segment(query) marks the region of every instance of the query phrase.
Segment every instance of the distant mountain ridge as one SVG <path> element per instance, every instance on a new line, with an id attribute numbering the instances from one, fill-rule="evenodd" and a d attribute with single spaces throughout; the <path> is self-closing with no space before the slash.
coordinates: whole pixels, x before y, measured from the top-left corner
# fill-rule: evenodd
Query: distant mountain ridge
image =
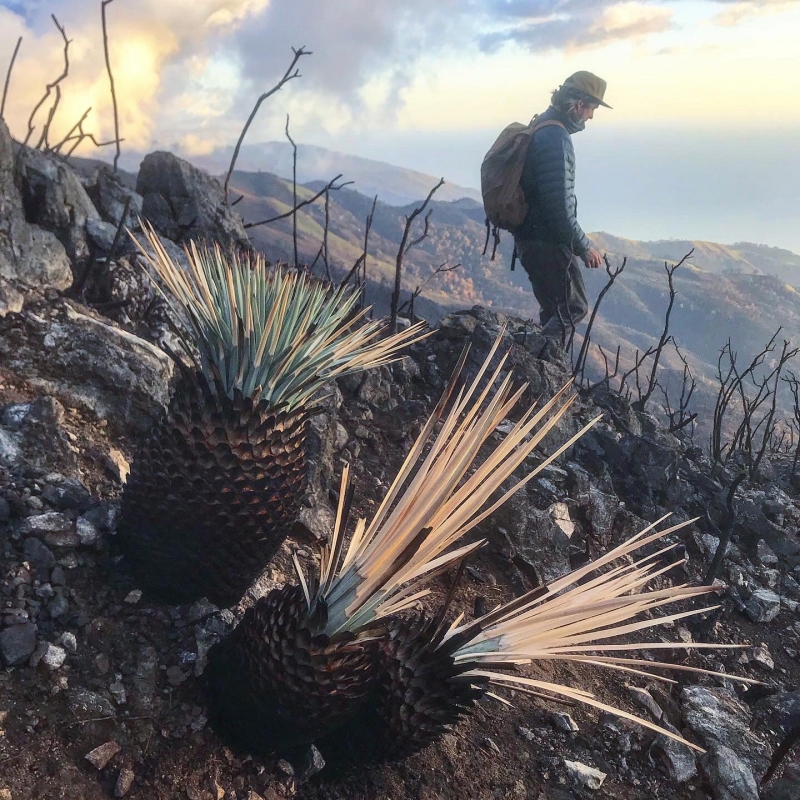
<path id="1" fill-rule="evenodd" d="M 589 234 L 597 248 L 607 253 L 642 260 L 677 261 L 690 251 L 694 250 L 693 261 L 707 271 L 716 273 L 733 272 L 753 274 L 773 275 L 793 285 L 800 284 L 800 255 L 781 248 L 746 242 L 739 242 L 729 245 L 699 240 L 675 240 L 637 241 L 616 236 L 603 232 Z"/>
<path id="2" fill-rule="evenodd" d="M 312 145 L 298 144 L 298 183 L 307 183 L 317 180 L 327 181 L 341 173 L 345 181 L 354 181 L 354 188 L 362 194 L 372 197 L 377 195 L 382 202 L 391 205 L 404 205 L 423 199 L 437 183 L 440 177 L 374 160 L 347 154 Z M 288 143 L 272 141 L 264 143 L 243 145 L 236 162 L 237 171 L 268 172 L 291 181 L 293 156 L 292 148 Z M 208 155 L 193 156 L 188 160 L 213 174 L 224 174 L 229 168 L 233 147 L 218 148 Z M 480 201 L 482 196 L 478 190 L 450 183 L 444 175 L 446 183 L 437 191 L 436 198 L 445 201 L 465 198 Z"/>

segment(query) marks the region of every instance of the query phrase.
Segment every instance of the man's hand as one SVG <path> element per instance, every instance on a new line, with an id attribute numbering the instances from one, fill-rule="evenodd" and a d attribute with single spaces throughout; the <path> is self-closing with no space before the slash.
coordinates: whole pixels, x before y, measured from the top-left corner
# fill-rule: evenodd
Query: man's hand
<path id="1" fill-rule="evenodd" d="M 596 249 L 590 247 L 582 257 L 586 267 L 591 269 L 598 268 L 602 265 L 602 257 Z"/>

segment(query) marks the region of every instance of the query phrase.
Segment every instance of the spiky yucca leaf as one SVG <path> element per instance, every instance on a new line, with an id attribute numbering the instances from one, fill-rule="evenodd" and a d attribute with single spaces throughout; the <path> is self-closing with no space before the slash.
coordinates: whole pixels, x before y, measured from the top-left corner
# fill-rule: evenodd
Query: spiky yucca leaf
<path id="1" fill-rule="evenodd" d="M 192 326 L 193 342 L 200 352 L 202 372 L 218 382 L 231 399 L 235 392 L 290 411 L 305 405 L 330 379 L 392 362 L 402 348 L 421 338 L 422 322 L 392 336 L 381 338 L 386 322 L 365 319 L 371 308 L 357 311 L 360 294 L 343 288 L 332 290 L 313 276 L 287 268 L 269 266 L 261 254 L 225 255 L 217 244 L 207 249 L 192 242 L 186 250 L 190 270 L 185 270 L 170 257 L 152 228 L 145 224 L 143 230 L 155 256 L 139 244 L 141 251 L 169 291 L 166 297 L 171 304 L 177 303 L 185 311 Z"/>
<path id="2" fill-rule="evenodd" d="M 269 268 L 261 256 L 224 256 L 219 248 L 201 249 L 192 244 L 186 251 L 189 263 L 187 271 L 172 260 L 151 228 L 145 227 L 150 263 L 167 288 L 166 297 L 190 323 L 187 353 L 200 352 L 196 370 L 184 369 L 166 413 L 157 421 L 149 438 L 140 444 L 123 495 L 118 540 L 142 588 L 165 602 L 190 602 L 205 595 L 219 606 L 238 602 L 289 533 L 298 511 L 305 483 L 305 443 L 313 397 L 329 379 L 393 361 L 400 348 L 419 338 L 419 326 L 382 339 L 382 323 L 364 320 L 364 312 L 355 313 L 358 295 L 330 290 L 311 277 L 282 268 Z"/>
<path id="3" fill-rule="evenodd" d="M 599 559 L 509 603 L 468 624 L 460 625 L 459 617 L 448 630 L 430 628 L 428 637 L 417 636 L 413 629 L 421 623 L 407 620 L 391 621 L 388 636 L 381 645 L 383 673 L 379 679 L 384 693 L 380 701 L 389 740 L 407 750 L 421 747 L 447 730 L 468 710 L 463 699 L 487 692 L 491 686 L 509 688 L 547 698 L 563 697 L 615 714 L 700 750 L 696 745 L 649 721 L 602 702 L 587 690 L 521 675 L 514 670 L 521 665 L 550 660 L 577 662 L 669 682 L 675 682 L 649 671 L 653 668 L 666 668 L 713 675 L 717 673 L 680 664 L 657 662 L 617 654 L 642 650 L 737 647 L 707 643 L 608 643 L 615 638 L 704 613 L 715 606 L 641 619 L 643 613 L 711 592 L 714 587 L 681 585 L 647 592 L 645 585 L 682 562 L 661 566 L 661 558 L 675 546 L 665 546 L 655 554 L 632 560 L 629 555 L 673 533 L 690 522 L 652 533 L 656 523 Z M 719 676 L 748 683 L 749 679 Z"/>
<path id="4" fill-rule="evenodd" d="M 480 546 L 481 542 L 450 550 L 452 546 L 524 486 L 599 420 L 594 419 L 493 503 L 489 499 L 533 451 L 570 408 L 575 396 L 567 396 L 569 383 L 548 402 L 528 408 L 493 452 L 469 476 L 479 451 L 519 401 L 528 384 L 512 391 L 511 376 L 500 377 L 509 354 L 503 355 L 479 392 L 504 335 L 502 330 L 472 383 L 459 391 L 437 435 L 432 439 L 434 430 L 453 394 L 469 349 L 463 353 L 445 393 L 420 434 L 371 522 L 360 519 L 344 556 L 342 514 L 337 519 L 330 546 L 323 554 L 319 589 L 312 602 L 324 602 L 328 611 L 328 632 L 355 631 L 373 621 L 405 609 L 427 592 L 423 585 L 436 573 Z M 428 442 L 431 446 L 421 463 L 417 464 Z"/>
<path id="5" fill-rule="evenodd" d="M 427 591 L 423 585 L 438 571 L 480 546 L 482 542 L 451 549 L 464 535 L 574 442 L 577 435 L 492 504 L 491 496 L 565 414 L 573 398 L 566 398 L 566 388 L 539 409 L 533 405 L 471 475 L 478 453 L 518 401 L 526 386 L 512 392 L 510 377 L 499 380 L 506 358 L 489 371 L 502 338 L 502 332 L 471 384 L 456 392 L 457 380 L 467 355 L 466 349 L 447 388 L 416 441 L 371 523 L 359 519 L 347 550 L 344 539 L 352 493 L 348 488 L 349 469 L 343 471 L 339 505 L 330 544 L 322 555 L 319 580 L 307 580 L 295 562 L 301 586 L 291 588 L 295 605 L 291 614 L 283 612 L 285 596 L 276 592 L 258 601 L 230 640 L 221 642 L 215 659 L 228 666 L 221 673 L 225 689 L 216 688 L 211 698 L 236 695 L 238 707 L 279 707 L 286 726 L 286 738 L 325 732 L 334 720 L 341 725 L 347 709 L 339 704 L 333 716 L 324 692 L 357 676 L 337 698 L 348 702 L 351 715 L 363 705 L 378 675 L 378 643 L 385 635 L 387 617 L 407 607 Z M 262 732 L 252 746 L 263 750 L 265 735 L 279 747 L 280 736 L 271 722 L 268 733 Z M 362 647 L 357 671 L 347 659 L 354 647 Z M 302 673 L 313 692 L 294 678 Z M 294 643 L 302 630 L 302 646 Z M 216 726 L 224 732 L 225 720 Z M 442 429 L 434 436 L 438 421 Z M 283 626 L 274 621 L 285 618 Z"/>

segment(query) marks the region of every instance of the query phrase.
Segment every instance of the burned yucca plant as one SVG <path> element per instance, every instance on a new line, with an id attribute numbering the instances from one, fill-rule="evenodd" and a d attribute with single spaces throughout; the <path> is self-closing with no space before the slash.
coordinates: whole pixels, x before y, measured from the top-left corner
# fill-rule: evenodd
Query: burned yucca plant
<path id="1" fill-rule="evenodd" d="M 372 521 L 358 520 L 348 546 L 344 545 L 350 499 L 347 468 L 343 474 L 339 509 L 330 542 L 322 554 L 319 575 L 308 581 L 296 563 L 300 584 L 274 590 L 248 610 L 234 632 L 211 650 L 206 674 L 211 725 L 228 741 L 251 751 L 268 751 L 315 740 L 348 721 L 376 690 L 381 654 L 393 616 L 409 608 L 428 592 L 425 585 L 432 577 L 481 546 L 481 541 L 449 549 L 576 440 L 579 433 L 492 503 L 493 494 L 525 460 L 568 409 L 573 399 L 564 389 L 542 407 L 530 407 L 483 462 L 475 466 L 478 452 L 516 405 L 527 386 L 512 391 L 510 376 L 500 380 L 505 357 L 490 375 L 488 370 L 499 345 L 499 337 L 473 382 L 456 392 L 456 380 L 466 357 L 465 352 L 439 404 L 423 428 Z"/>
<path id="2" fill-rule="evenodd" d="M 713 587 L 682 585 L 647 591 L 645 585 L 683 562 L 664 563 L 664 558 L 676 545 L 666 545 L 656 552 L 633 560 L 630 555 L 660 540 L 689 523 L 652 533 L 655 523 L 608 554 L 469 623 L 462 624 L 461 616 L 448 628 L 441 623 L 420 614 L 391 620 L 380 643 L 380 669 L 373 700 L 380 720 L 373 735 L 383 740 L 384 754 L 396 757 L 418 750 L 451 729 L 464 716 L 471 712 L 477 700 L 487 695 L 508 702 L 493 692 L 507 688 L 546 699 L 567 699 L 607 711 L 678 740 L 697 750 L 701 749 L 667 729 L 598 700 L 592 693 L 577 687 L 534 678 L 517 671 L 520 666 L 546 661 L 577 662 L 668 682 L 672 681 L 649 671 L 655 667 L 709 674 L 716 673 L 684 665 L 645 660 L 634 655 L 640 650 L 723 648 L 727 645 L 696 643 L 689 645 L 668 642 L 620 643 L 617 638 L 712 610 L 703 608 L 641 618 L 644 613 L 713 591 Z M 727 675 L 723 676 L 744 682 L 755 682 Z"/>
<path id="3" fill-rule="evenodd" d="M 152 231 L 146 229 L 151 254 L 142 249 L 166 289 L 165 295 L 177 314 L 189 322 L 185 348 L 195 366 L 183 367 L 167 411 L 137 451 L 123 495 L 118 535 L 122 549 L 141 587 L 163 602 L 189 602 L 205 596 L 220 606 L 238 602 L 289 533 L 304 489 L 304 445 L 315 400 L 327 380 L 391 362 L 400 349 L 420 336 L 419 326 L 382 339 L 383 323 L 365 320 L 366 311 L 357 312 L 358 295 L 341 290 L 335 291 L 305 273 L 267 265 L 261 256 L 225 256 L 219 247 L 204 249 L 191 245 L 186 252 L 189 264 L 187 271 L 173 261 Z"/>

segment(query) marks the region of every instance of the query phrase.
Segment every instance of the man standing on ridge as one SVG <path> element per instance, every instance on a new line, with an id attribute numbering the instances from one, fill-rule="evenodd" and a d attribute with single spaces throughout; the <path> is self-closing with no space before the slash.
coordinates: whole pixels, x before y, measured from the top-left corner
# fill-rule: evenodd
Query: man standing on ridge
<path id="1" fill-rule="evenodd" d="M 540 306 L 540 319 L 543 335 L 563 343 L 571 328 L 584 318 L 589 309 L 578 257 L 589 268 L 599 268 L 603 258 L 592 246 L 577 220 L 577 201 L 575 195 L 575 154 L 570 135 L 582 130 L 600 105 L 610 108 L 603 100 L 607 84 L 604 80 L 584 70 L 572 75 L 553 93 L 550 107 L 533 121 L 534 130 L 527 152 L 521 183 L 528 210 L 523 224 L 514 231 L 517 254 L 530 279 L 534 294 Z"/>

